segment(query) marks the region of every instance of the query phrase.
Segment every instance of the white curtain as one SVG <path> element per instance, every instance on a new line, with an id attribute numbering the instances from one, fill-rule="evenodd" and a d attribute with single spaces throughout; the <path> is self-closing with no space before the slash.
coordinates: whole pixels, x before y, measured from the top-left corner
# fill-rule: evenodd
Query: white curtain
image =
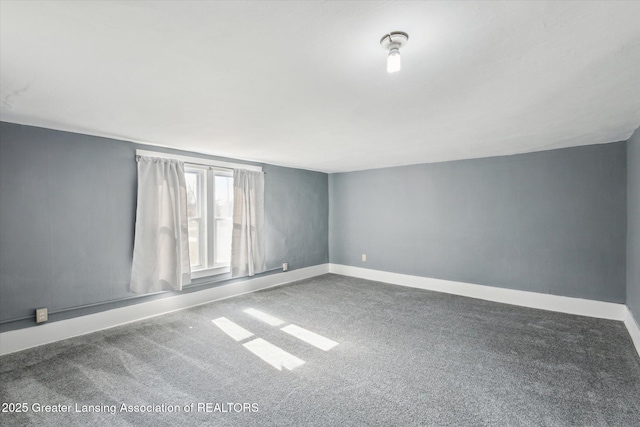
<path id="1" fill-rule="evenodd" d="M 181 290 L 183 286 L 191 282 L 190 260 L 189 256 L 186 187 L 183 162 L 175 160 L 140 156 L 138 163 L 138 189 L 133 260 L 130 290 L 135 293 L 148 293 L 169 290 Z"/>
<path id="2" fill-rule="evenodd" d="M 235 169 L 234 174 L 234 200 L 231 269 L 232 277 L 251 276 L 266 270 L 264 236 L 264 173 L 240 169 Z"/>

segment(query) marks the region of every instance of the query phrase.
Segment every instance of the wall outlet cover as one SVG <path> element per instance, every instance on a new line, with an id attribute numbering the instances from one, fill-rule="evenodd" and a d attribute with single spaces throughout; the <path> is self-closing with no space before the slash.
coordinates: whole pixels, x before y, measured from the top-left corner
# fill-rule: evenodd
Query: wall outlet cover
<path id="1" fill-rule="evenodd" d="M 288 271 L 288 263 L 283 263 L 282 266 L 282 271 L 284 272 Z"/>
<path id="2" fill-rule="evenodd" d="M 48 309 L 46 308 L 36 309 L 36 323 L 40 323 L 48 321 Z"/>

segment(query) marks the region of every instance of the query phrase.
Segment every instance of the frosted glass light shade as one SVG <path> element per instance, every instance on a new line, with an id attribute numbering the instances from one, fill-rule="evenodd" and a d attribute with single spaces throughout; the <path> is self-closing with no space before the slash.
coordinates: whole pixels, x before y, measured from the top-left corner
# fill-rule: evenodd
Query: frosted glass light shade
<path id="1" fill-rule="evenodd" d="M 401 60 L 400 53 L 398 49 L 392 49 L 389 53 L 387 61 L 387 69 L 388 73 L 393 73 L 401 70 Z"/>

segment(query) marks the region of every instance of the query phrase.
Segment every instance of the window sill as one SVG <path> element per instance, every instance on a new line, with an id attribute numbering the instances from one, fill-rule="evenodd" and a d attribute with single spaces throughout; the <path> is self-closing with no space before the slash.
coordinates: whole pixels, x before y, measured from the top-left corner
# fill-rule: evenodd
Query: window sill
<path id="1" fill-rule="evenodd" d="M 195 279 L 220 275 L 230 273 L 230 266 L 223 266 L 219 267 L 192 271 L 191 276 L 192 279 Z"/>

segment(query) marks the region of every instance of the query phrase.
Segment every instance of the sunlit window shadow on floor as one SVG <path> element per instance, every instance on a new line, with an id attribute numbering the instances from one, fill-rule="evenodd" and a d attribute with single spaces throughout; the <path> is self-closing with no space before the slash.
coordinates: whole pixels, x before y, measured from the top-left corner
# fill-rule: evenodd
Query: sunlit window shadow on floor
<path id="1" fill-rule="evenodd" d="M 243 346 L 269 364 L 278 370 L 282 370 L 284 368 L 291 370 L 304 364 L 304 361 L 276 346 L 260 338 L 255 339 L 242 345 Z"/>
<path id="2" fill-rule="evenodd" d="M 224 317 L 219 318 L 212 321 L 215 325 L 232 338 L 236 341 L 241 341 L 245 339 L 254 335 L 254 334 L 231 321 Z"/>
<path id="3" fill-rule="evenodd" d="M 278 326 L 286 322 L 280 319 L 252 308 L 244 310 L 244 312 L 272 326 Z"/>
<path id="4" fill-rule="evenodd" d="M 292 370 L 306 363 L 297 357 L 261 338 L 256 338 L 243 344 L 244 347 L 270 365 L 279 370 L 285 369 Z M 290 324 L 280 329 L 280 330 L 304 342 L 324 351 L 327 351 L 338 345 L 338 343 L 323 336 L 293 324 Z M 211 320 L 216 326 L 233 339 L 238 342 L 245 340 L 255 335 L 253 333 L 230 320 L 224 317 Z M 286 322 L 261 311 L 250 308 L 243 311 L 246 313 L 272 326 L 278 326 Z"/>
<path id="5" fill-rule="evenodd" d="M 338 343 L 323 336 L 310 331 L 293 324 L 291 324 L 281 329 L 282 331 L 291 335 L 301 340 L 322 350 L 327 351 L 334 347 L 338 345 Z"/>

